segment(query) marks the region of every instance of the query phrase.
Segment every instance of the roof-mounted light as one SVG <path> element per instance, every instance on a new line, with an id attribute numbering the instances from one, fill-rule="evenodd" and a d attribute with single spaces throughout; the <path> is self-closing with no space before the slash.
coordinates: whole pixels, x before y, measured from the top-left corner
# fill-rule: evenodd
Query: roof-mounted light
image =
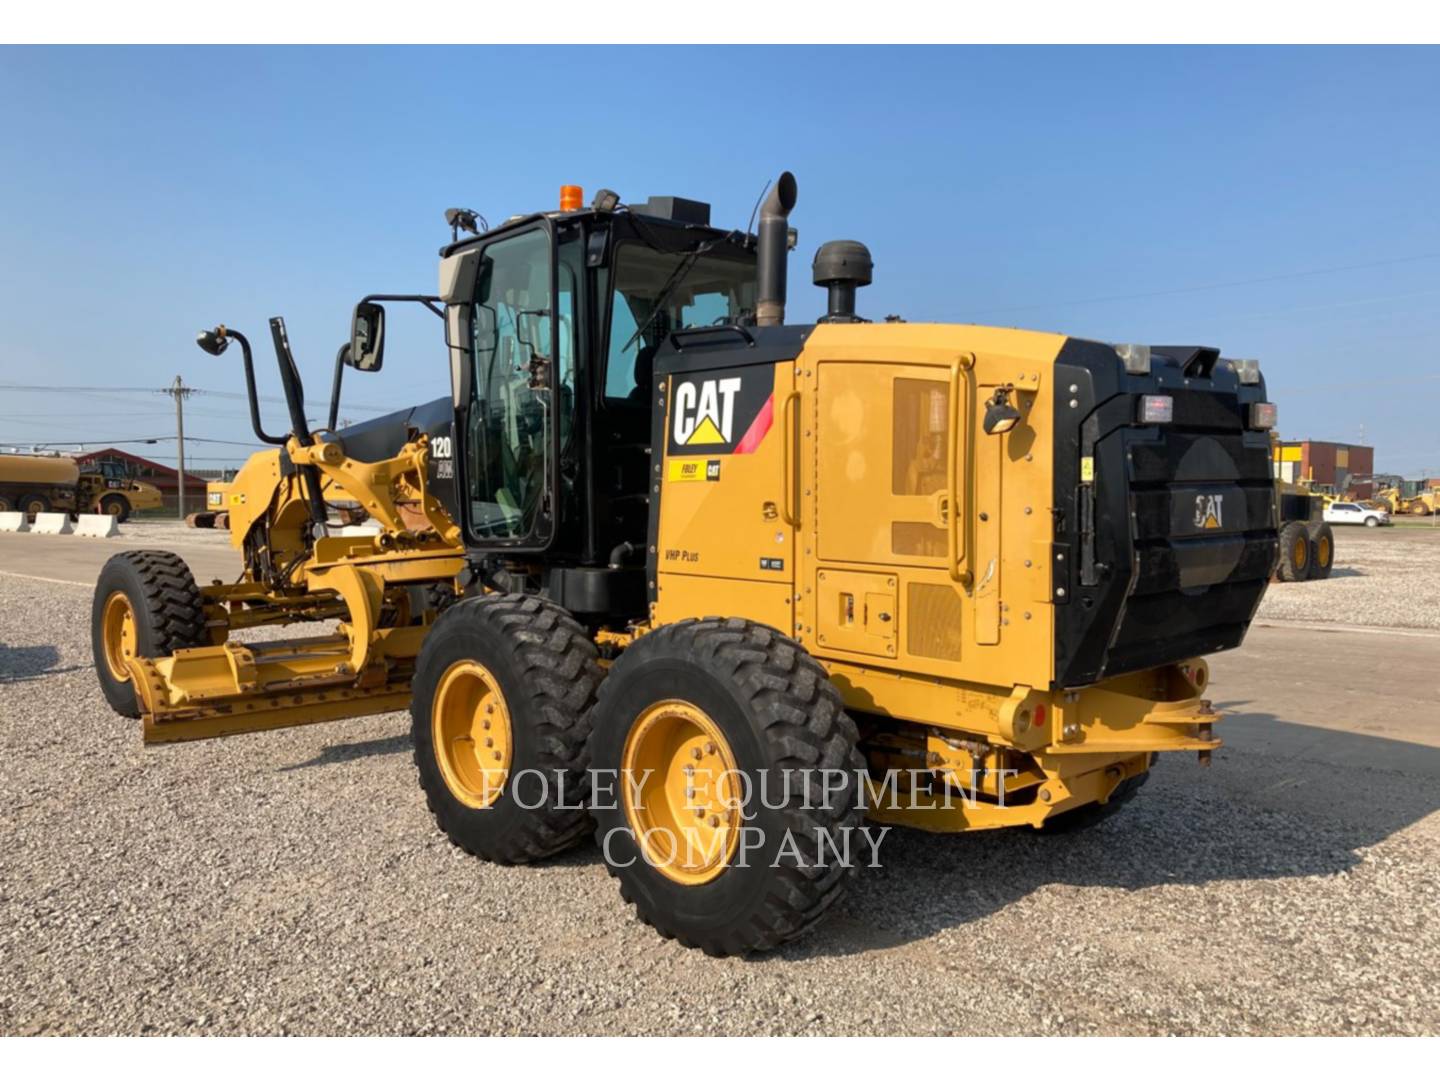
<path id="1" fill-rule="evenodd" d="M 577 185 L 561 185 L 560 192 L 559 208 L 561 212 L 571 212 L 580 210 L 583 205 L 583 188 Z"/>
<path id="2" fill-rule="evenodd" d="M 1243 385 L 1258 385 L 1260 381 L 1259 361 L 1255 359 L 1237 359 L 1230 361 L 1231 367 L 1235 370 L 1239 383 Z"/>
<path id="3" fill-rule="evenodd" d="M 1141 375 L 1149 374 L 1151 369 L 1151 351 L 1148 345 L 1129 344 L 1115 345 L 1115 350 L 1122 361 L 1127 373 Z"/>

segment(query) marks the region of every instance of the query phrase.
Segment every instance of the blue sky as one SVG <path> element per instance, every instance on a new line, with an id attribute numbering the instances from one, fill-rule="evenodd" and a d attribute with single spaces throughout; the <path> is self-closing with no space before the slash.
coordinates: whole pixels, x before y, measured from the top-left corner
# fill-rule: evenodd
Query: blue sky
<path id="1" fill-rule="evenodd" d="M 1216 344 L 1229 355 L 1260 357 L 1287 436 L 1372 442 L 1380 470 L 1440 475 L 1440 212 L 1440 54 L 1433 50 L 1137 49 L 626 49 L 600 46 L 574 49 L 0 49 L 0 384 L 159 388 L 179 373 L 193 386 L 234 395 L 244 386 L 237 356 L 212 359 L 191 345 L 196 329 L 224 320 L 257 340 L 266 393 L 276 393 L 265 318 L 285 314 L 315 415 L 322 415 L 331 363 L 355 299 L 369 291 L 433 291 L 445 206 L 471 205 L 492 220 L 554 205 L 560 183 L 613 187 L 629 200 L 675 193 L 710 201 L 717 224 L 743 226 L 766 179 L 786 167 L 798 175 L 800 250 L 791 260 L 791 318 L 818 315 L 824 297 L 809 285 L 809 257 L 823 239 L 861 238 L 876 257 L 876 283 L 859 297 L 862 314 L 1043 328 L 1108 340 Z M 173 407 L 162 395 L 0 391 L 0 443 L 173 435 Z M 447 375 L 436 321 L 420 312 L 394 316 L 384 373 L 350 378 L 344 414 L 356 419 L 445 393 Z M 188 405 L 187 434 L 246 442 L 249 430 L 239 398 L 198 394 Z M 198 465 L 240 458 L 245 450 L 214 442 L 189 448 Z M 168 460 L 174 441 L 136 450 Z"/>

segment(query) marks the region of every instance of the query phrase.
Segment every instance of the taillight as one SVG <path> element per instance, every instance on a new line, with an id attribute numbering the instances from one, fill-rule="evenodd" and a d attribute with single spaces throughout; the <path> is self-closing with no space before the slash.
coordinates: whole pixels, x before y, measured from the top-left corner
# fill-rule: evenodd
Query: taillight
<path id="1" fill-rule="evenodd" d="M 1151 424 L 1170 423 L 1173 419 L 1173 398 L 1168 395 L 1149 394 L 1140 396 L 1137 421 L 1143 424 Z"/>
<path id="2" fill-rule="evenodd" d="M 1252 429 L 1263 430 L 1271 430 L 1276 426 L 1277 416 L 1277 407 L 1275 403 L 1265 402 L 1260 402 L 1249 405 L 1249 425 Z"/>

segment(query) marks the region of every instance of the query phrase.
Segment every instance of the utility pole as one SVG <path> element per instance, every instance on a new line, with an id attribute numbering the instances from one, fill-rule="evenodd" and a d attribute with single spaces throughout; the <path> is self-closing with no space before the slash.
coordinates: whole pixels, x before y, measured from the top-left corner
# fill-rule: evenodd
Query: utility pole
<path id="1" fill-rule="evenodd" d="M 185 518 L 185 458 L 183 408 L 183 400 L 196 391 L 192 388 L 184 386 L 181 376 L 177 374 L 173 384 L 161 391 L 173 397 L 175 401 L 177 426 L 177 456 L 178 460 L 177 487 L 177 497 L 178 519 L 183 522 Z"/>

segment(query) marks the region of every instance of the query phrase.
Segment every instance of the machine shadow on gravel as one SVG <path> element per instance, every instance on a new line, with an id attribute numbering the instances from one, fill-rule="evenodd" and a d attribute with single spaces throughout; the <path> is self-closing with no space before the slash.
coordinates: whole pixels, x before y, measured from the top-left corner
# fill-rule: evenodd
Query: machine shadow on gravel
<path id="1" fill-rule="evenodd" d="M 280 767 L 277 771 L 283 773 L 352 761 L 364 758 L 396 754 L 407 754 L 413 752 L 413 742 L 411 736 L 407 733 L 399 735 L 357 742 L 333 743 L 327 746 L 312 758 Z"/>
<path id="2" fill-rule="evenodd" d="M 60 657 L 59 650 L 53 645 L 11 646 L 0 642 L 0 685 L 32 680 L 49 675 L 66 673 L 81 670 L 80 664 L 61 668 L 56 667 Z"/>
<path id="3" fill-rule="evenodd" d="M 894 829 L 881 844 L 880 867 L 863 869 L 821 929 L 767 956 L 788 959 L 850 955 L 911 943 L 988 916 L 1049 885 L 1137 890 L 1166 885 L 1200 886 L 1215 882 L 1329 876 L 1351 869 L 1361 861 L 1361 852 L 1440 809 L 1440 749 L 1397 740 L 1288 723 L 1269 714 L 1236 712 L 1223 722 L 1226 742 L 1204 784 L 1181 782 L 1180 771 L 1196 767 L 1190 762 L 1163 762 L 1145 790 L 1114 818 L 1065 842 L 1025 830 L 997 830 L 944 836 Z M 1240 761 L 1272 759 L 1274 783 L 1254 786 L 1238 770 Z M 1227 759 L 1238 764 L 1227 778 Z"/>

